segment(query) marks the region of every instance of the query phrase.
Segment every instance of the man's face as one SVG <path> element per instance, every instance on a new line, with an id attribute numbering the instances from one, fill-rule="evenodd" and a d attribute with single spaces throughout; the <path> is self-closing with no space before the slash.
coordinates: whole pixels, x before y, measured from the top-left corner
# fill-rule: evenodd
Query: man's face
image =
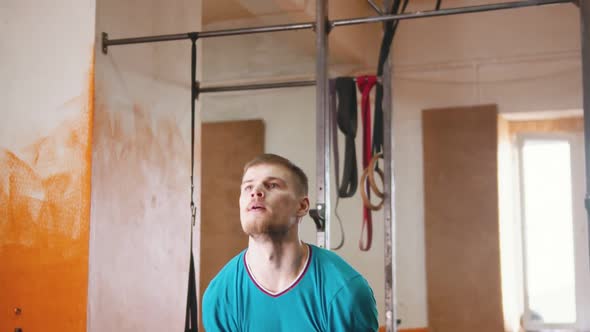
<path id="1" fill-rule="evenodd" d="M 283 166 L 270 164 L 260 164 L 248 168 L 244 174 L 242 181 L 240 199 L 240 214 L 241 224 L 244 232 L 251 236 L 262 235 L 282 235 L 298 224 L 299 219 L 305 215 L 309 207 L 309 199 L 298 192 L 293 174 Z"/>

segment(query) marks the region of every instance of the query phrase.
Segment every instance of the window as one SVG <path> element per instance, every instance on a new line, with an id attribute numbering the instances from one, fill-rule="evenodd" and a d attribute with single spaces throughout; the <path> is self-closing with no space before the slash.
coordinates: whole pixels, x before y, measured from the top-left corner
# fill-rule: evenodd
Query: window
<path id="1" fill-rule="evenodd" d="M 573 236 L 570 145 L 567 140 L 524 138 L 521 143 L 520 149 L 521 183 L 521 207 L 522 219 L 525 287 L 526 321 L 528 326 L 545 325 L 571 326 L 576 323 L 575 285 L 574 267 Z"/>
<path id="2" fill-rule="evenodd" d="M 583 202 L 583 153 L 580 135 L 566 135 L 553 133 L 519 134 L 517 140 L 521 230 L 522 276 L 524 296 L 524 310 L 522 323 L 527 331 L 558 330 L 578 331 L 590 328 L 587 316 L 590 311 L 589 301 L 590 289 L 588 262 L 588 237 Z"/>

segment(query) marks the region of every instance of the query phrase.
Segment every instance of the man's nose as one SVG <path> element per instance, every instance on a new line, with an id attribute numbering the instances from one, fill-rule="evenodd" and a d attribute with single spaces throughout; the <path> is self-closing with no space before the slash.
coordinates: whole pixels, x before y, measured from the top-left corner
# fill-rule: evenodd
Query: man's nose
<path id="1" fill-rule="evenodd" d="M 254 189 L 251 193 L 251 197 L 264 197 L 264 193 L 262 189 L 258 186 L 254 188 Z"/>

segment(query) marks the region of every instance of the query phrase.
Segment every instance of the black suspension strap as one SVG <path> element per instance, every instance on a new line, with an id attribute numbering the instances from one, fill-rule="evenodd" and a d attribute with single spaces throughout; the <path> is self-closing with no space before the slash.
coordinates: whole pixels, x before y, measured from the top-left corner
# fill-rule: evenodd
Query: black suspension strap
<path id="1" fill-rule="evenodd" d="M 372 147 L 373 155 L 383 152 L 383 144 L 384 140 L 383 133 L 383 109 L 382 105 L 384 92 L 382 82 L 378 82 L 376 86 L 375 99 L 375 104 Z M 377 77 L 382 77 L 385 63 L 389 55 L 393 39 L 398 26 L 399 20 L 384 23 L 385 27 L 379 54 L 377 73 Z M 390 13 L 403 13 L 407 6 L 409 0 L 404 0 L 402 6 L 402 0 L 395 0 Z"/>
<path id="2" fill-rule="evenodd" d="M 437 0 L 435 8 L 435 10 L 439 10 L 441 8 L 441 4 L 442 0 Z"/>
<path id="3" fill-rule="evenodd" d="M 338 139 L 337 116 L 337 108 L 336 85 L 336 79 L 329 79 L 329 101 L 330 123 L 331 139 L 334 162 L 335 176 L 336 185 L 340 185 L 339 147 Z M 337 194 L 337 199 L 339 196 Z"/>
<path id="4" fill-rule="evenodd" d="M 337 120 L 338 126 L 345 136 L 345 147 L 344 166 L 342 179 L 342 183 L 338 184 L 338 196 L 343 198 L 352 197 L 356 192 L 358 184 L 358 172 L 356 158 L 355 140 L 357 128 L 357 109 L 356 88 L 354 78 L 350 77 L 340 77 L 336 79 L 336 88 L 338 105 L 337 108 Z"/>
<path id="5" fill-rule="evenodd" d="M 335 177 L 336 185 L 340 184 L 339 148 L 338 139 L 337 116 L 336 79 L 329 79 L 329 102 L 330 122 L 331 140 L 333 150 Z M 345 241 L 345 235 L 341 218 L 338 211 L 340 196 L 336 194 L 336 200 L 334 210 L 335 216 L 339 224 L 341 236 L 339 243 L 330 249 L 334 250 L 341 249 Z"/>
<path id="6" fill-rule="evenodd" d="M 195 136 L 195 103 L 198 94 L 196 80 L 196 47 L 197 33 L 189 34 L 192 42 L 191 53 L 191 168 L 190 179 L 191 183 L 190 200 L 191 217 L 190 240 L 190 257 L 189 274 L 187 300 L 184 332 L 198 332 L 198 312 L 197 305 L 196 282 L 193 249 L 193 236 L 196 217 L 196 206 L 194 202 L 194 158 Z"/>

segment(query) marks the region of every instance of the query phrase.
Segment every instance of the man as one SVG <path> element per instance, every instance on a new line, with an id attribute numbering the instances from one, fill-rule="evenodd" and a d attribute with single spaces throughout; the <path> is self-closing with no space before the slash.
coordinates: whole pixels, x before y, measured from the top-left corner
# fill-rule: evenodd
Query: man
<path id="1" fill-rule="evenodd" d="M 307 177 L 302 170 L 283 157 L 271 154 L 263 154 L 245 165 L 239 202 L 241 224 L 244 231 L 249 237 L 248 248 L 229 261 L 208 286 L 203 298 L 202 311 L 203 324 L 206 332 L 228 331 L 274 332 L 289 331 L 303 332 L 314 331 L 336 332 L 378 331 L 376 304 L 371 288 L 363 277 L 335 253 L 300 241 L 298 232 L 300 222 L 309 210 L 308 187 Z"/>

